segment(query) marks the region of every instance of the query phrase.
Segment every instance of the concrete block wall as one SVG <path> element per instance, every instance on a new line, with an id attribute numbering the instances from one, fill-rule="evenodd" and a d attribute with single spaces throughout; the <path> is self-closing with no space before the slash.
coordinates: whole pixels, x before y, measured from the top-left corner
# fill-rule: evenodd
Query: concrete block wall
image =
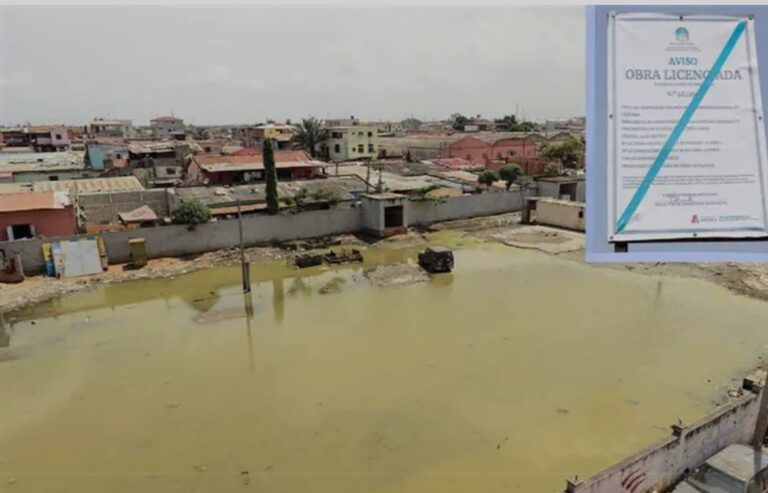
<path id="1" fill-rule="evenodd" d="M 192 232 L 184 225 L 163 226 L 126 231 L 102 233 L 108 257 L 110 263 L 124 263 L 130 260 L 129 238 L 145 237 L 148 258 L 192 255 L 218 249 L 236 247 L 239 243 L 238 220 L 232 219 L 198 225 Z M 360 209 L 345 208 L 319 211 L 310 211 L 295 215 L 265 216 L 248 216 L 243 219 L 244 242 L 248 245 L 315 237 L 359 231 L 362 227 L 362 217 Z M 0 243 L 0 250 L 4 250 L 7 255 L 20 254 L 26 275 L 43 272 L 42 244 L 58 240 L 75 240 L 83 236 L 73 235 Z"/>
<path id="2" fill-rule="evenodd" d="M 110 263 L 124 263 L 130 261 L 129 238 L 145 237 L 148 258 L 153 258 L 192 255 L 218 249 L 235 247 L 239 244 L 238 221 L 233 219 L 212 222 L 197 226 L 193 232 L 183 225 L 163 226 L 124 231 L 102 233 Z M 294 215 L 264 216 L 248 216 L 243 219 L 244 240 L 247 245 L 307 238 L 362 231 L 365 211 L 361 207 L 302 212 Z M 506 192 L 487 192 L 482 194 L 448 198 L 441 202 L 416 202 L 405 200 L 406 215 L 408 224 L 421 224 L 517 211 L 521 209 L 522 195 L 520 191 Z M 59 240 L 76 239 L 82 236 L 65 236 L 0 243 L 0 247 L 7 255 L 20 254 L 26 274 L 35 274 L 43 271 L 42 243 Z"/>
<path id="3" fill-rule="evenodd" d="M 160 218 L 170 216 L 170 207 L 169 192 L 164 189 L 152 189 L 150 190 L 85 193 L 78 194 L 77 199 L 78 208 L 85 214 L 85 224 L 109 224 L 117 221 L 119 213 L 129 212 L 147 204 Z"/>
<path id="4" fill-rule="evenodd" d="M 553 199 L 542 198 L 537 201 L 534 216 L 535 222 L 539 224 L 555 226 L 578 231 L 585 231 L 585 204 L 580 202 L 572 202 Z"/>
<path id="5" fill-rule="evenodd" d="M 739 443 L 747 444 L 752 438 L 756 426 L 759 409 L 759 396 L 751 392 L 747 393 L 734 402 L 724 406 L 700 421 L 682 429 L 680 436 L 672 436 L 617 464 L 578 485 L 569 485 L 564 493 L 650 493 L 656 491 L 664 491 L 684 476 L 687 470 L 691 470 L 711 456 L 729 445 Z"/>
<path id="6" fill-rule="evenodd" d="M 498 214 L 522 210 L 523 194 L 519 189 L 508 192 L 486 192 L 480 194 L 446 198 L 441 202 L 422 201 L 418 202 L 410 201 L 408 205 L 409 211 L 408 220 L 410 225 L 426 224 L 443 221 Z"/>

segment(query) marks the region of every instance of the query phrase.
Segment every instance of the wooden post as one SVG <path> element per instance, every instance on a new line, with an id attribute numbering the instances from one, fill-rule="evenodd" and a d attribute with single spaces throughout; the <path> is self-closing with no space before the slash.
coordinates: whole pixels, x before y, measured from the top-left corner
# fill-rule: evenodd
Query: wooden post
<path id="1" fill-rule="evenodd" d="M 237 200 L 238 223 L 239 229 L 239 237 L 241 257 L 241 266 L 243 287 L 243 291 L 247 293 L 251 291 L 250 275 L 249 264 L 246 260 L 244 248 L 243 232 L 241 208 L 241 203 L 239 197 Z"/>
<path id="2" fill-rule="evenodd" d="M 762 449 L 765 439 L 768 434 L 768 375 L 766 375 L 766 379 L 761 387 L 759 408 L 756 428 L 752 445 L 758 450 Z"/>

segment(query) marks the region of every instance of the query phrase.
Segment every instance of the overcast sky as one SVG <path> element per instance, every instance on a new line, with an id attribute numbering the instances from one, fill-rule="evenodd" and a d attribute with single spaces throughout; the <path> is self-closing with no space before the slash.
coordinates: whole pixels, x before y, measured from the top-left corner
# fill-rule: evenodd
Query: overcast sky
<path id="1" fill-rule="evenodd" d="M 584 113 L 584 17 L 582 7 L 499 8 L 393 7 L 350 8 L 346 7 L 6 7 L 0 9 L 0 125 L 28 122 L 82 124 L 95 117 L 131 118 L 136 125 L 170 112 L 194 124 L 254 123 L 269 118 L 280 120 L 310 115 L 326 118 L 352 115 L 365 120 L 399 120 L 411 115 L 421 119 L 445 118 L 455 112 L 493 117 L 516 112 L 537 120 L 576 116 Z"/>

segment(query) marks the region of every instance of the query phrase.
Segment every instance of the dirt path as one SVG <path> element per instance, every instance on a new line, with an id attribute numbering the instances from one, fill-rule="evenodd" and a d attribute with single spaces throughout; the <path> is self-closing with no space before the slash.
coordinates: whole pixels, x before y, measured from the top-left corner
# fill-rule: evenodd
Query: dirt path
<path id="1" fill-rule="evenodd" d="M 11 311 L 69 293 L 85 289 L 97 283 L 108 283 L 150 278 L 171 277 L 218 265 L 232 264 L 239 260 L 238 249 L 226 249 L 186 258 L 163 258 L 150 260 L 141 270 L 128 270 L 125 265 L 112 265 L 107 272 L 91 276 L 67 279 L 57 279 L 40 276 L 33 276 L 18 284 L 0 284 L 0 313 Z M 434 231 L 449 230 L 462 232 L 475 239 L 501 243 L 518 248 L 535 249 L 575 261 L 584 262 L 584 239 L 583 234 L 539 226 L 519 225 L 519 214 L 513 213 L 436 224 L 419 231 Z M 768 264 L 678 264 L 658 263 L 654 264 L 601 264 L 595 268 L 621 269 L 649 275 L 666 275 L 702 279 L 719 284 L 737 293 L 768 301 Z M 348 245 L 364 245 L 360 239 L 352 235 L 286 243 L 278 247 L 255 247 L 245 250 L 250 261 L 283 259 L 295 250 L 309 250 L 341 244 Z M 386 239 L 374 244 L 390 247 L 410 247 L 425 243 L 425 239 L 416 231 Z"/>

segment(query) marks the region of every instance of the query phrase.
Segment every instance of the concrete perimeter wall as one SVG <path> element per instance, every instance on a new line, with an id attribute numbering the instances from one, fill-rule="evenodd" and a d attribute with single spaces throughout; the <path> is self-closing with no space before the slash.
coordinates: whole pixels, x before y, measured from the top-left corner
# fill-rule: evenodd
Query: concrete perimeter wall
<path id="1" fill-rule="evenodd" d="M 739 443 L 749 443 L 755 431 L 759 409 L 759 396 L 749 391 L 733 403 L 724 406 L 700 421 L 683 429 L 679 437 L 673 436 L 609 468 L 579 485 L 569 485 L 565 493 L 650 493 L 656 491 L 664 491 L 685 475 L 687 469 L 691 470 L 711 456 L 729 445 Z"/>
<path id="2" fill-rule="evenodd" d="M 498 214 L 516 211 L 521 211 L 523 193 L 518 190 L 507 192 L 489 192 L 473 195 L 447 198 L 440 202 L 421 201 L 417 202 L 409 201 L 408 221 L 410 225 L 426 224 L 443 221 Z"/>
<path id="3" fill-rule="evenodd" d="M 148 258 L 182 256 L 233 247 L 239 244 L 238 220 L 232 219 L 198 225 L 193 232 L 183 225 L 163 226 L 126 231 L 102 233 L 108 257 L 110 263 L 124 263 L 130 260 L 129 238 L 145 237 Z M 359 231 L 362 225 L 360 209 L 341 209 L 310 211 L 293 215 L 267 216 L 249 216 L 243 218 L 244 241 L 247 245 L 314 237 Z M 0 248 L 8 254 L 20 253 L 26 275 L 43 271 L 42 244 L 56 240 L 77 239 L 86 235 L 79 235 L 0 243 Z"/>
<path id="4" fill-rule="evenodd" d="M 162 226 L 124 231 L 102 233 L 110 263 L 124 263 L 130 261 L 129 238 L 145 237 L 148 258 L 183 256 L 237 246 L 239 242 L 238 223 L 235 219 L 212 222 L 197 226 L 193 232 L 183 225 Z M 243 220 L 244 240 L 247 245 L 357 232 L 363 229 L 363 207 L 303 212 L 292 215 L 264 216 L 246 216 Z M 446 199 L 442 202 L 417 202 L 405 200 L 409 224 L 421 224 L 517 211 L 521 209 L 522 199 L 520 191 L 506 192 L 490 192 Z M 0 243 L 0 247 L 7 255 L 20 254 L 25 273 L 34 274 L 44 271 L 41 244 L 58 240 L 76 239 L 86 235 L 76 236 L 52 237 Z"/>

